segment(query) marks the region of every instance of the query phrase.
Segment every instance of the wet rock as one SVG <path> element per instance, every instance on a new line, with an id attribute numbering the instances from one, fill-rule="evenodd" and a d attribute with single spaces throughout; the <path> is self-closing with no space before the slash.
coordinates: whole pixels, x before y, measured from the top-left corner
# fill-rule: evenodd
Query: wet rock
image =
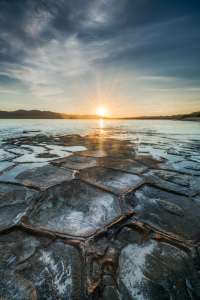
<path id="1" fill-rule="evenodd" d="M 88 143 L 87 145 L 87 149 L 92 150 L 106 150 L 111 149 L 111 145 L 104 144 L 101 142 L 97 143 Z"/>
<path id="2" fill-rule="evenodd" d="M 4 161 L 13 159 L 14 157 L 15 159 L 15 155 L 4 150 L 5 149 L 0 149 L 0 161 Z"/>
<path id="3" fill-rule="evenodd" d="M 114 158 L 108 157 L 104 157 L 106 158 L 100 158 L 99 160 L 99 164 L 100 166 L 123 171 L 130 173 L 141 173 L 148 169 L 147 167 L 137 162 L 130 159 Z"/>
<path id="4" fill-rule="evenodd" d="M 136 161 L 141 163 L 145 165 L 149 168 L 156 169 L 160 169 L 162 168 L 162 164 L 159 164 L 165 160 L 161 158 L 159 160 L 154 158 L 150 155 L 137 155 L 135 158 Z"/>
<path id="5" fill-rule="evenodd" d="M 119 218 L 122 214 L 118 199 L 115 195 L 106 192 L 85 183 L 80 182 L 76 180 L 71 181 L 67 183 L 67 182 L 49 189 L 45 195 L 30 216 L 30 218 L 27 222 L 27 224 L 35 228 L 51 231 L 54 231 L 63 234 L 68 234 L 76 236 L 88 236 L 94 234 L 99 229 L 108 225 Z"/>
<path id="6" fill-rule="evenodd" d="M 0 237 L 0 278 L 1 276 L 0 284 L 1 298 L 13 300 L 16 299 L 22 300 L 51 299 L 82 299 L 81 282 L 84 277 L 82 273 L 81 262 L 79 254 L 77 250 L 74 246 L 66 244 L 60 241 L 53 242 L 49 239 L 40 237 L 40 238 L 32 236 L 29 234 L 19 231 L 15 231 Z"/>
<path id="7" fill-rule="evenodd" d="M 62 182 L 67 181 L 73 179 L 75 175 L 75 171 L 64 169 L 59 168 L 54 166 L 50 166 L 48 165 L 46 166 L 40 167 L 27 170 L 21 173 L 15 177 L 16 180 L 27 186 L 33 186 L 43 188 L 47 188 Z"/>
<path id="8" fill-rule="evenodd" d="M 191 189 L 188 187 L 183 186 L 169 181 L 174 181 L 179 182 L 178 178 L 173 179 L 166 176 L 164 176 L 156 176 L 157 173 L 158 175 L 161 174 L 154 170 L 148 170 L 148 171 L 143 174 L 143 175 L 150 184 L 156 187 L 164 189 L 169 191 L 178 193 L 184 195 L 188 196 L 192 196 L 198 193 L 198 191 L 193 189 Z M 164 180 L 159 177 L 161 177 L 162 177 L 168 180 Z M 183 185 L 185 181 L 183 179 Z"/>
<path id="9" fill-rule="evenodd" d="M 158 231 L 163 233 L 168 236 L 170 235 L 185 242 L 190 243 L 194 243 L 198 242 L 200 237 L 199 233 L 200 227 L 200 209 L 190 198 L 173 194 L 145 185 L 134 192 L 128 193 L 126 196 L 126 200 L 129 207 L 131 210 L 131 206 L 135 211 L 135 217 L 149 225 L 152 228 Z"/>
<path id="10" fill-rule="evenodd" d="M 173 204 L 166 201 L 160 200 L 156 200 L 156 201 L 160 207 L 166 211 L 182 217 L 184 214 L 183 210 L 178 206 Z"/>
<path id="11" fill-rule="evenodd" d="M 134 147 L 131 145 L 124 145 L 120 143 L 121 144 L 117 143 L 113 143 L 112 146 L 112 148 L 117 149 L 120 151 L 122 150 L 133 151 L 134 151 Z"/>
<path id="12" fill-rule="evenodd" d="M 3 173 L 0 177 L 0 181 L 11 182 L 18 182 L 17 178 L 16 180 L 17 175 L 18 175 L 23 172 L 30 169 L 40 167 L 46 165 L 46 163 L 30 163 L 26 164 L 21 164 L 17 165 L 9 170 Z"/>
<path id="13" fill-rule="evenodd" d="M 97 159 L 91 157 L 79 156 L 71 156 L 68 158 L 60 159 L 50 162 L 53 164 L 61 166 L 64 168 L 67 168 L 75 170 L 81 170 L 86 168 L 90 168 L 95 166 L 99 164 L 98 163 Z"/>
<path id="14" fill-rule="evenodd" d="M 163 170 L 149 170 L 142 175 L 144 176 L 150 179 L 150 178 L 154 179 L 158 177 L 166 181 L 168 181 L 182 186 L 187 188 L 187 189 L 183 188 L 182 190 L 183 194 L 186 190 L 186 195 L 191 195 L 195 193 L 196 191 L 200 191 L 200 178 L 199 176 L 195 176 L 183 174 L 171 171 Z M 164 183 L 162 180 L 162 185 L 163 187 L 167 185 L 165 181 Z M 178 188 L 177 192 L 178 191 L 182 191 L 177 187 L 173 189 L 175 190 Z"/>
<path id="15" fill-rule="evenodd" d="M 35 190 L 24 187 L 9 184 L 5 184 L 1 183 L 0 186 L 0 231 L 4 229 L 12 226 L 19 222 L 19 221 L 26 212 L 27 209 L 31 203 L 33 199 L 37 193 Z"/>
<path id="16" fill-rule="evenodd" d="M 45 153 L 41 153 L 37 155 L 36 156 L 36 157 L 41 158 L 49 158 L 60 157 L 56 154 L 54 154 L 47 152 L 43 152 Z"/>
<path id="17" fill-rule="evenodd" d="M 4 162 L 0 162 L 0 173 L 1 173 L 6 170 L 15 165 L 11 162 L 5 161 Z"/>
<path id="18" fill-rule="evenodd" d="M 111 157 L 116 157 L 128 159 L 133 159 L 135 156 L 136 155 L 134 149 L 132 149 L 132 151 L 121 150 L 117 149 L 114 149 L 110 150 L 106 150 L 107 155 Z"/>
<path id="19" fill-rule="evenodd" d="M 122 249 L 119 258 L 119 267 L 116 274 L 118 286 L 118 292 L 120 293 L 121 299 L 147 299 L 151 300 L 170 299 L 199 299 L 200 295 L 200 281 L 196 270 L 189 256 L 183 251 L 171 245 L 161 242 L 150 240 L 143 241 L 139 234 L 129 229 L 129 235 L 137 236 L 133 242 L 124 237 L 125 243 L 121 240 Z M 124 233 L 128 231 L 127 229 Z"/>
<path id="20" fill-rule="evenodd" d="M 87 150 L 85 151 L 81 151 L 77 154 L 84 156 L 98 157 L 102 157 L 107 156 L 106 152 L 103 150 Z"/>
<path id="21" fill-rule="evenodd" d="M 93 167 L 95 168 L 88 169 L 81 171 L 81 173 L 80 178 L 81 178 L 89 182 L 102 187 L 109 190 L 113 191 L 114 193 L 121 194 L 125 193 L 128 190 L 132 188 L 136 188 L 136 187 L 144 182 L 142 178 L 137 175 L 130 174 L 122 172 L 116 170 L 112 170 L 101 167 Z"/>
<path id="22" fill-rule="evenodd" d="M 192 198 L 193 201 L 199 206 L 200 206 L 200 194 L 197 195 L 193 197 Z"/>
<path id="23" fill-rule="evenodd" d="M 191 175 L 195 175 L 200 176 L 200 168 L 196 162 L 188 161 L 184 160 L 186 161 L 177 162 L 177 163 L 166 162 L 159 165 L 160 168 L 166 170 L 179 172 L 185 174 Z"/>
<path id="24" fill-rule="evenodd" d="M 109 242 L 108 238 L 105 236 L 103 237 L 102 237 L 98 239 L 97 240 L 95 244 L 95 248 L 97 253 L 99 254 L 97 255 L 103 256 L 105 254 L 107 247 L 108 249 Z"/>

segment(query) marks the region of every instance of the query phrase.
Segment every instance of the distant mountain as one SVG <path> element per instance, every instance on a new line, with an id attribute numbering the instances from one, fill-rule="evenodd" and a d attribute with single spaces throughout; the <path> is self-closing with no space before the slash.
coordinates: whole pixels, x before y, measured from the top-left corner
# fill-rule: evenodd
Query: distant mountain
<path id="1" fill-rule="evenodd" d="M 52 112 L 48 111 L 32 110 L 28 111 L 24 110 L 19 110 L 10 112 L 4 111 L 0 111 L 0 119 L 98 119 L 101 117 L 98 115 L 93 115 L 85 114 L 87 115 L 69 114 L 65 114 Z M 102 117 L 100 118 L 105 118 L 106 120 L 106 117 Z"/>
<path id="2" fill-rule="evenodd" d="M 183 120 L 181 119 L 192 118 L 200 118 L 200 111 L 198 112 L 194 112 L 190 114 L 188 114 L 182 115 L 180 119 Z"/>
<path id="3" fill-rule="evenodd" d="M 91 115 L 87 114 L 83 115 L 75 114 L 67 114 L 59 113 L 48 111 L 32 110 L 28 111 L 24 110 L 18 110 L 16 111 L 0 111 L 0 119 L 97 119 L 101 118 L 106 119 L 126 119 L 124 120 L 137 119 L 157 120 L 161 119 L 166 120 L 181 120 L 185 118 L 196 118 L 200 117 L 200 112 L 194 112 L 190 114 L 184 114 L 186 115 L 181 114 L 169 116 L 142 116 L 138 117 L 120 118 L 108 118 L 103 116 L 95 115 Z"/>

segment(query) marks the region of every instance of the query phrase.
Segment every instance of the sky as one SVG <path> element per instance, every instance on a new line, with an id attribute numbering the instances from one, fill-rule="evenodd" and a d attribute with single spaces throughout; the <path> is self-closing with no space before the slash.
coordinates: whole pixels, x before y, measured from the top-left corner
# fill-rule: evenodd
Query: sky
<path id="1" fill-rule="evenodd" d="M 72 114 L 96 114 L 101 109 L 104 114 L 109 117 L 122 117 L 170 115 L 200 111 L 200 0 L 67 0 L 0 0 L 0 110 L 14 111 L 20 109 L 30 110 L 34 109 Z"/>

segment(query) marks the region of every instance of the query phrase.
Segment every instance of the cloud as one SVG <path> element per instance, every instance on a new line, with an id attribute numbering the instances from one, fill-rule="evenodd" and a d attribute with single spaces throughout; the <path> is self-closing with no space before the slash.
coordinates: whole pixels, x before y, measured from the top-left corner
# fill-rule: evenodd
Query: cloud
<path id="1" fill-rule="evenodd" d="M 124 77 L 137 80 L 143 78 L 148 81 L 152 78 L 166 82 L 179 79 L 197 80 L 200 76 L 199 60 L 200 42 L 199 22 L 200 5 L 198 1 L 192 0 L 185 3 L 179 0 L 171 1 L 143 0 L 76 0 L 70 1 L 60 0 L 56 1 L 50 0 L 21 0 L 17 1 L 11 0 L 7 1 L 3 0 L 0 5 L 0 74 L 20 81 L 25 84 L 34 95 L 45 99 L 56 94 L 58 99 L 62 99 L 69 81 L 75 78 L 86 77 L 100 67 L 110 65 L 116 70 L 122 67 L 128 76 Z M 119 81 L 125 81 L 122 77 Z"/>

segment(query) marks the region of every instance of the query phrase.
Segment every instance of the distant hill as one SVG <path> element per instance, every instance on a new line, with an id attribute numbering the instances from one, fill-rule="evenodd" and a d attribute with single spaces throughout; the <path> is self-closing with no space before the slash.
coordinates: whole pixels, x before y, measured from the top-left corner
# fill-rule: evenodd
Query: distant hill
<path id="1" fill-rule="evenodd" d="M 24 110 L 19 110 L 10 112 L 4 111 L 0 111 L 0 119 L 98 119 L 101 117 L 98 115 L 93 115 L 85 114 L 87 115 L 69 114 L 65 114 L 52 112 L 48 111 L 32 110 L 28 111 Z M 105 118 L 106 120 L 106 117 L 102 117 L 100 118 Z"/>
<path id="2" fill-rule="evenodd" d="M 158 119 L 167 120 L 171 120 L 169 119 L 174 120 L 172 119 L 177 120 L 179 119 L 184 115 L 180 114 L 179 115 L 165 116 L 142 116 L 136 117 L 122 118 L 125 119 L 140 119 L 155 120 L 160 120 Z"/>
<path id="3" fill-rule="evenodd" d="M 180 119 L 181 120 L 188 118 L 200 118 L 200 112 L 192 112 L 194 113 L 182 115 Z"/>
<path id="4" fill-rule="evenodd" d="M 108 118 L 103 116 L 95 115 L 91 115 L 87 114 L 83 115 L 75 114 L 66 114 L 53 112 L 49 111 L 31 110 L 30 111 L 24 110 L 19 110 L 15 111 L 0 111 L 0 119 L 97 119 L 101 118 L 106 119 L 122 119 L 126 120 L 135 119 L 159 120 L 182 120 L 188 118 L 200 118 L 200 112 L 196 112 L 189 114 L 184 114 L 186 115 L 181 114 L 169 116 L 142 116 L 138 117 L 120 118 Z"/>

